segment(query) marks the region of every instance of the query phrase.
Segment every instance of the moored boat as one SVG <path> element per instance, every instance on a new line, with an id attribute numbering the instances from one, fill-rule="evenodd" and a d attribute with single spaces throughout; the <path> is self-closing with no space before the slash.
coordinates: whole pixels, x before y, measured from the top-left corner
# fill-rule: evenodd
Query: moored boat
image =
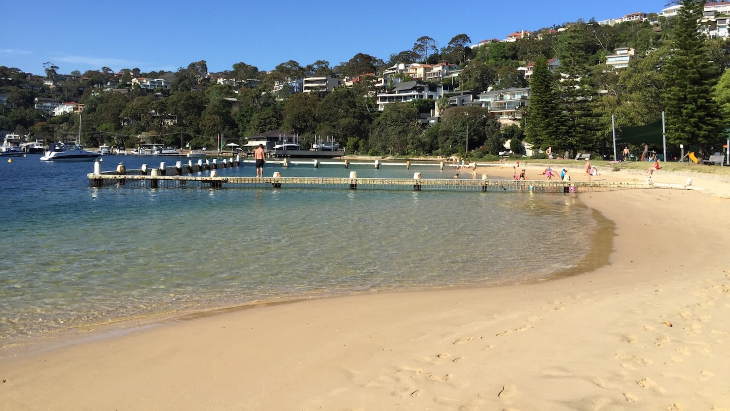
<path id="1" fill-rule="evenodd" d="M 43 161 L 67 161 L 69 162 L 74 161 L 78 162 L 85 161 L 93 161 L 100 157 L 100 154 L 84 150 L 83 147 L 77 144 L 72 146 L 68 146 L 60 141 L 51 145 L 44 155 L 40 159 Z"/>
<path id="2" fill-rule="evenodd" d="M 2 147 L 0 147 L 0 157 L 19 157 L 24 155 L 24 153 L 20 146 L 21 142 L 20 136 L 16 134 L 7 134 L 4 139 Z"/>

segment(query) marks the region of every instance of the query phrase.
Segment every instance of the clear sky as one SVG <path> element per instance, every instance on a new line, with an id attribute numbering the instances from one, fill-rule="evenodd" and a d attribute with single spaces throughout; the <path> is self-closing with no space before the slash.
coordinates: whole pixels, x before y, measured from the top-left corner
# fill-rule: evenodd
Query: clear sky
<path id="1" fill-rule="evenodd" d="M 457 34 L 467 34 L 474 44 L 485 39 L 504 39 L 510 33 L 521 30 L 535 30 L 578 20 L 618 18 L 634 12 L 656 13 L 666 6 L 667 0 L 621 0 L 603 1 L 581 0 L 533 0 L 511 1 L 481 0 L 444 1 L 423 0 L 419 1 L 261 0 L 157 0 L 139 1 L 77 0 L 65 2 L 33 0 L 13 0 L 2 3 L 3 28 L 0 38 L 0 64 L 36 74 L 43 74 L 43 62 L 50 62 L 59 67 L 58 73 L 82 72 L 109 67 L 115 71 L 125 68 L 139 68 L 144 72 L 164 70 L 173 71 L 204 59 L 210 72 L 228 70 L 239 61 L 268 71 L 284 61 L 295 60 L 302 66 L 324 59 L 333 67 L 361 52 L 387 61 L 390 55 L 411 48 L 420 36 L 431 36 L 442 48 Z"/>

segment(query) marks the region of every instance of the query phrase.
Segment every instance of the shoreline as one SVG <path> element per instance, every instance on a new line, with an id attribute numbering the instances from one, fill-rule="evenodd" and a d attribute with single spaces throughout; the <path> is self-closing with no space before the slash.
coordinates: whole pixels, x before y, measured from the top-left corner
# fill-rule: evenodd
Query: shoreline
<path id="1" fill-rule="evenodd" d="M 551 281 L 484 288 L 348 296 L 263 306 L 198 316 L 189 321 L 176 319 L 122 335 L 65 346 L 31 356 L 1 360 L 0 408 L 41 408 L 68 409 L 109 407 L 132 408 L 173 408 L 323 409 L 434 409 L 514 407 L 518 409 L 623 407 L 641 409 L 649 405 L 699 408 L 730 407 L 730 393 L 722 384 L 730 375 L 730 327 L 724 318 L 730 310 L 730 265 L 724 261 L 729 245 L 727 200 L 697 192 L 653 189 L 580 194 L 580 200 L 616 224 L 613 253 L 609 256 L 609 264 L 587 273 Z"/>
<path id="2" fill-rule="evenodd" d="M 132 317 L 118 318 L 103 322 L 76 325 L 71 328 L 43 333 L 30 338 L 23 337 L 10 340 L 0 347 L 0 365 L 4 359 L 32 356 L 36 354 L 92 341 L 111 339 L 127 334 L 144 331 L 150 328 L 168 324 L 234 312 L 271 306 L 299 303 L 305 301 L 324 300 L 354 297 L 364 297 L 377 294 L 392 295 L 402 295 L 412 293 L 426 293 L 448 291 L 478 290 L 499 287 L 540 283 L 587 273 L 608 264 L 608 259 L 612 251 L 612 240 L 614 236 L 615 224 L 593 208 L 593 218 L 597 226 L 590 240 L 593 245 L 583 257 L 567 268 L 563 268 L 542 276 L 529 275 L 524 272 L 520 278 L 512 279 L 490 280 L 479 283 L 421 286 L 415 285 L 394 289 L 386 289 L 359 291 L 324 292 L 310 295 L 287 295 L 253 300 L 242 303 L 231 303 L 191 308 L 178 311 L 168 311 L 154 312 Z M 572 200 L 579 202 L 575 206 L 590 209 L 587 205 L 582 203 L 577 195 L 571 194 Z"/>

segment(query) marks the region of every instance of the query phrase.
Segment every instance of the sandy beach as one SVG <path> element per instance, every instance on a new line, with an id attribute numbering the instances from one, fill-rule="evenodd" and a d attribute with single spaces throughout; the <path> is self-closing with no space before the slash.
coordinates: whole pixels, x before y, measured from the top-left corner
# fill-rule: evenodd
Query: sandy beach
<path id="1" fill-rule="evenodd" d="M 616 224 L 609 263 L 587 274 L 536 283 L 480 289 L 379 294 L 305 301 L 190 316 L 126 331 L 101 331 L 69 344 L 0 358 L 0 410 L 148 410 L 165 409 L 188 410 L 594 410 L 634 409 L 689 410 L 730 410 L 730 183 L 720 177 L 691 176 L 693 190 L 661 189 L 582 193 L 579 199 Z M 600 172 L 592 180 L 645 181 L 642 172 Z M 687 175 L 658 172 L 652 177 L 654 182 L 685 185 Z M 512 165 L 478 169 L 491 176 L 512 177 Z M 568 171 L 575 181 L 586 181 L 580 163 Z M 543 179 L 541 166 L 527 166 L 527 178 Z M 540 239 L 525 239 L 525 256 L 529 259 L 529 243 Z"/>

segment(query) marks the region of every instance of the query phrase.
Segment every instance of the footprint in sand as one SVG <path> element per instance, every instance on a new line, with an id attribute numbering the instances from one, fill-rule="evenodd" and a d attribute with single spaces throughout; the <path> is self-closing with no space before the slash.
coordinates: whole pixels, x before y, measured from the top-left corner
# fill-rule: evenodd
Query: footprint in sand
<path id="1" fill-rule="evenodd" d="M 685 310 L 681 310 L 678 314 L 685 320 L 688 320 L 692 318 L 692 314 L 691 314 Z"/>
<path id="2" fill-rule="evenodd" d="M 684 327 L 684 330 L 687 331 L 687 334 L 692 333 L 698 334 L 702 332 L 702 326 L 698 324 L 691 324 L 690 326 L 686 327 Z"/>
<path id="3" fill-rule="evenodd" d="M 634 402 L 638 401 L 638 397 L 630 393 L 623 393 L 624 396 L 628 402 Z"/>
<path id="4" fill-rule="evenodd" d="M 536 322 L 542 319 L 538 316 L 530 316 L 532 317 L 527 317 L 526 320 L 530 322 Z"/>
<path id="5" fill-rule="evenodd" d="M 419 396 L 421 391 L 420 390 L 416 390 L 414 391 L 409 395 L 412 397 L 417 397 Z"/>
<path id="6" fill-rule="evenodd" d="M 668 337 L 665 336 L 657 338 L 655 345 L 657 347 L 662 347 L 669 344 L 670 340 Z"/>
<path id="7" fill-rule="evenodd" d="M 708 381 L 713 378 L 715 374 L 709 371 L 701 371 L 700 375 L 701 376 L 696 379 L 699 381 L 703 381 L 701 382 Z"/>
<path id="8" fill-rule="evenodd" d="M 490 350 L 494 348 L 494 345 L 492 344 L 487 345 L 484 349 L 485 350 Z"/>
<path id="9" fill-rule="evenodd" d="M 631 371 L 635 371 L 636 369 L 632 364 L 626 363 L 622 363 L 621 366 L 625 369 Z"/>
<path id="10" fill-rule="evenodd" d="M 638 337 L 634 335 L 627 335 L 623 337 L 624 341 L 629 343 L 630 344 L 638 344 Z"/>
<path id="11" fill-rule="evenodd" d="M 700 317 L 700 321 L 704 323 L 705 323 L 709 322 L 712 317 L 709 315 L 704 315 Z"/>
<path id="12" fill-rule="evenodd" d="M 461 363 L 459 362 L 463 361 L 463 357 L 458 357 L 451 361 L 454 363 Z"/>
<path id="13" fill-rule="evenodd" d="M 636 382 L 638 385 L 643 388 L 650 389 L 658 393 L 664 393 L 665 389 L 660 386 L 654 382 L 654 381 L 649 378 L 645 378 Z"/>
<path id="14" fill-rule="evenodd" d="M 649 325 L 645 326 L 644 325 L 644 329 L 645 331 L 654 332 L 656 331 L 656 328 L 652 326 L 647 326 Z"/>
<path id="15" fill-rule="evenodd" d="M 682 358 L 675 356 L 671 356 L 665 363 L 665 365 L 671 366 L 679 363 L 683 361 Z"/>
<path id="16" fill-rule="evenodd" d="M 681 348 L 677 348 L 677 351 L 682 354 L 686 356 L 690 356 L 692 355 L 690 349 L 687 347 L 679 347 Z"/>
<path id="17" fill-rule="evenodd" d="M 466 338 L 462 338 L 458 339 L 451 344 L 457 345 L 465 343 L 473 340 L 475 338 L 473 337 L 464 337 Z"/>
<path id="18" fill-rule="evenodd" d="M 437 358 L 442 359 L 446 359 L 450 357 L 450 354 L 448 353 L 440 353 L 442 354 L 437 354 Z"/>
<path id="19" fill-rule="evenodd" d="M 676 403 L 669 405 L 667 408 L 667 410 L 672 411 L 680 411 L 684 410 L 684 409 L 682 405 L 678 403 Z"/>
<path id="20" fill-rule="evenodd" d="M 509 334 L 513 332 L 512 330 L 506 330 L 500 333 L 497 333 L 496 336 L 498 337 Z"/>

